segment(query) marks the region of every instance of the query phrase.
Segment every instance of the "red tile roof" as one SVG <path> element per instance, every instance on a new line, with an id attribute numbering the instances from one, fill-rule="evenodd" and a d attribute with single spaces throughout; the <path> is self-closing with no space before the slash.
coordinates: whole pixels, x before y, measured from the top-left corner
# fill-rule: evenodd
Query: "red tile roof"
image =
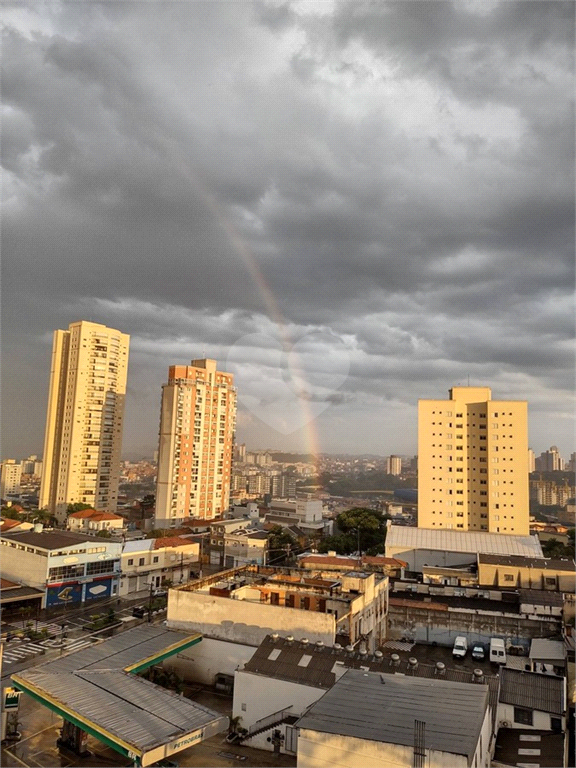
<path id="1" fill-rule="evenodd" d="M 169 537 L 161 537 L 154 540 L 154 549 L 158 549 L 166 547 L 176 547 L 186 545 L 190 545 L 195 543 L 189 539 L 177 536 L 171 536 Z"/>
<path id="2" fill-rule="evenodd" d="M 0 578 L 0 589 L 6 589 L 21 586 L 17 583 L 3 578 Z"/>
<path id="3" fill-rule="evenodd" d="M 97 521 L 108 520 L 123 520 L 122 517 L 113 513 L 103 512 L 97 511 L 93 509 L 85 509 L 70 514 L 69 517 L 76 519 L 88 519 Z"/>
<path id="4" fill-rule="evenodd" d="M 0 532 L 4 532 L 12 528 L 21 524 L 21 521 L 8 518 L 1 518 Z"/>

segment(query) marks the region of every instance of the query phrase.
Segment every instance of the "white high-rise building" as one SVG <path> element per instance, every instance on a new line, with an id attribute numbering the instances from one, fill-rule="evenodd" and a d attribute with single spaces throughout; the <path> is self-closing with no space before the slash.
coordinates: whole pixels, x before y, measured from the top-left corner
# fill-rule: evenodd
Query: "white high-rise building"
<path id="1" fill-rule="evenodd" d="M 386 473 L 390 475 L 400 476 L 402 472 L 402 460 L 400 456 L 392 455 L 387 458 L 386 463 Z"/>
<path id="2" fill-rule="evenodd" d="M 21 489 L 21 483 L 22 467 L 21 463 L 17 462 L 13 459 L 7 459 L 2 463 L 0 473 L 0 498 L 5 500 L 10 496 L 19 496 Z"/>
<path id="3" fill-rule="evenodd" d="M 455 387 L 450 390 L 450 400 L 419 400 L 418 449 L 419 466 L 418 489 L 418 526 L 422 528 L 444 528 L 467 531 L 483 531 L 522 535 L 529 535 L 527 401 L 494 401 L 489 387 Z"/>
<path id="4" fill-rule="evenodd" d="M 216 361 L 208 359 L 192 360 L 191 365 L 176 365 L 169 368 L 168 383 L 163 386 L 161 410 L 155 522 L 157 528 L 174 527 L 187 517 L 211 519 L 219 516 L 228 510 L 231 484 L 232 456 L 236 418 L 236 392 L 233 374 L 216 371 Z"/>
<path id="5" fill-rule="evenodd" d="M 66 518 L 68 504 L 80 502 L 88 504 L 98 511 L 116 512 L 119 480 L 123 422 L 129 348 L 129 335 L 100 324 L 84 321 L 78 321 L 70 325 L 68 330 L 57 330 L 54 334 L 49 395 L 44 450 L 40 506 L 47 508 L 62 523 Z"/>

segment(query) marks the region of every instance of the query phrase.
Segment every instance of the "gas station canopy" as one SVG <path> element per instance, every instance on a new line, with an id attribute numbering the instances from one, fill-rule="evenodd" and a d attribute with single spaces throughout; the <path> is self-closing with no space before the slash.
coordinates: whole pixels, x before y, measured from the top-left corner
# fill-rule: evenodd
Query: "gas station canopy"
<path id="1" fill-rule="evenodd" d="M 187 635 L 161 627 L 147 625 L 138 627 L 84 649 L 12 676 L 14 686 L 32 697 L 74 725 L 115 749 L 141 766 L 149 766 L 228 728 L 228 718 L 179 695 L 149 682 L 135 674 L 201 641 L 201 634 Z"/>

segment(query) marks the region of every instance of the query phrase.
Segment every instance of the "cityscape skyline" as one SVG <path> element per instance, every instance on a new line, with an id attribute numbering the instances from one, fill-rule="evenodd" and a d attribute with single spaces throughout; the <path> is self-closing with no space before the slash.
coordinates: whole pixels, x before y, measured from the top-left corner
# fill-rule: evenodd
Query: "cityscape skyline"
<path id="1" fill-rule="evenodd" d="M 41 450 L 47 400 L 51 333 L 81 318 L 121 329 L 132 337 L 122 453 L 151 455 L 157 446 L 160 397 L 166 369 L 175 360 L 208 357 L 234 375 L 239 394 L 237 441 L 289 450 L 382 455 L 416 453 L 418 399 L 443 397 L 455 385 L 490 386 L 498 399 L 529 402 L 529 444 L 537 454 L 554 442 L 566 458 L 573 452 L 574 208 L 573 12 L 567 3 L 292 3 L 214 4 L 200 17 L 193 4 L 175 3 L 163 14 L 156 3 L 13 5 L 5 8 L 3 157 L 5 197 L 3 223 L 3 457 L 25 456 Z"/>

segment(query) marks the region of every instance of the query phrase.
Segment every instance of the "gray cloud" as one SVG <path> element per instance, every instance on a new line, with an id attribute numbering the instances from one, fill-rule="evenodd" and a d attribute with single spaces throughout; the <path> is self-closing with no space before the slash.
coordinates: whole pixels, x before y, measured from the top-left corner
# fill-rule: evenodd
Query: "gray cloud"
<path id="1" fill-rule="evenodd" d="M 329 405 L 314 421 L 324 450 L 414 452 L 415 407 L 418 397 L 437 397 L 466 376 L 493 386 L 494 396 L 529 399 L 534 447 L 558 443 L 566 454 L 573 449 L 568 400 L 573 384 L 574 162 L 573 60 L 574 24 L 572 9 L 564 2 L 450 2 L 208 4 L 199 9 L 191 4 L 70 4 L 10 8 L 2 59 L 5 110 L 2 147 L 5 173 L 3 239 L 4 454 L 41 451 L 51 331 L 81 317 L 114 325 L 133 335 L 125 450 L 154 450 L 160 389 L 168 365 L 207 353 L 225 363 L 233 350 L 246 356 L 236 375 L 247 397 L 267 401 L 265 418 L 245 407 L 239 421 L 239 439 L 295 449 L 307 442 L 305 425 L 290 433 L 271 424 L 273 405 L 301 390 L 309 404 Z M 311 389 L 270 356 L 273 347 L 248 342 L 259 334 L 295 347 Z M 345 355 L 350 371 L 331 393 L 330 380 Z"/>

